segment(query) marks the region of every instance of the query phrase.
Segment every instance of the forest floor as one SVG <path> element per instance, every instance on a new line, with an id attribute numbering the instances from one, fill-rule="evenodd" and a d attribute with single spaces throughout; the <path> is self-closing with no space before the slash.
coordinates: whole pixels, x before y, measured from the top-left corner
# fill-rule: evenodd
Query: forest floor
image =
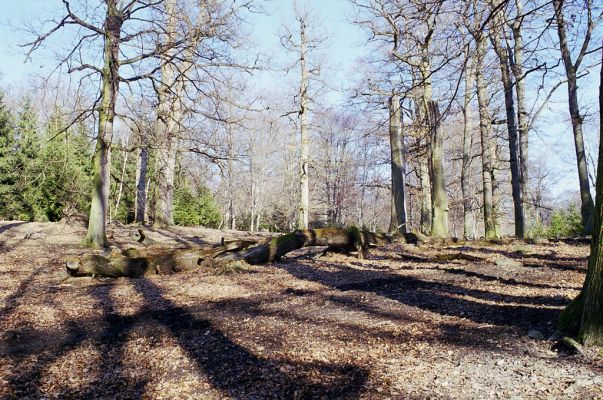
<path id="1" fill-rule="evenodd" d="M 559 243 L 494 245 L 475 242 L 448 246 L 420 246 L 393 244 L 370 250 L 365 260 L 343 255 L 328 255 L 315 260 L 303 252 L 271 265 L 252 267 L 244 273 L 220 275 L 201 270 L 172 275 L 131 279 L 67 278 L 63 259 L 91 252 L 80 245 L 85 227 L 60 223 L 48 224 L 0 222 L 0 398 L 11 398 L 294 399 L 424 399 L 504 399 L 603 398 L 603 356 L 592 351 L 573 356 L 551 350 L 558 313 L 581 288 L 587 263 L 588 246 Z M 213 230 L 176 228 L 170 231 L 145 231 L 152 240 L 162 244 L 181 245 L 218 241 L 225 233 Z M 119 247 L 136 246 L 131 227 L 112 227 L 112 241 Z M 482 257 L 483 261 L 454 260 L 437 262 L 437 255 L 461 253 Z M 40 238 L 25 237 L 36 232 Z"/>

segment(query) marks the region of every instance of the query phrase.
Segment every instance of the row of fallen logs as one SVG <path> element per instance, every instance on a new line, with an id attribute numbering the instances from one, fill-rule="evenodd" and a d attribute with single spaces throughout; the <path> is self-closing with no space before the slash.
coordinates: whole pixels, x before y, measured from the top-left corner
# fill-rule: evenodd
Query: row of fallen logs
<path id="1" fill-rule="evenodd" d="M 127 249 L 123 251 L 114 251 L 108 255 L 95 254 L 66 260 L 65 264 L 68 274 L 74 277 L 92 276 L 136 278 L 151 274 L 170 274 L 206 266 L 223 267 L 236 262 L 242 262 L 252 265 L 263 264 L 278 260 L 290 252 L 309 246 L 326 246 L 328 251 L 348 253 L 356 253 L 358 258 L 362 258 L 369 247 L 388 241 L 388 237 L 351 227 L 346 229 L 333 228 L 300 230 L 261 242 L 252 240 L 236 240 L 227 242 L 223 240 L 220 245 L 180 249 L 173 249 L 161 247 Z"/>

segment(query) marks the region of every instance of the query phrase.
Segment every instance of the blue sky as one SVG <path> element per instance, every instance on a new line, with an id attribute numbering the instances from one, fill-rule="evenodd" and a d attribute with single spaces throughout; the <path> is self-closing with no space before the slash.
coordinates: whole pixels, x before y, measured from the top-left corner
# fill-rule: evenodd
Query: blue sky
<path id="1" fill-rule="evenodd" d="M 30 75 L 44 73 L 53 63 L 44 52 L 35 54 L 33 60 L 25 63 L 24 50 L 17 45 L 26 42 L 29 38 L 22 29 L 25 23 L 39 24 L 49 16 L 61 12 L 62 6 L 60 0 L 22 0 L 16 1 L 0 0 L 4 6 L 0 20 L 0 35 L 3 39 L 3 44 L 0 48 L 0 87 L 18 89 L 26 85 Z M 531 136 L 531 157 L 543 159 L 552 170 L 556 181 L 553 191 L 555 195 L 578 190 L 573 143 L 566 102 L 566 89 L 563 85 L 558 91 L 550 106 L 551 110 L 543 113 L 539 120 L 538 133 Z M 307 0 L 308 5 L 318 17 L 320 30 L 329 35 L 325 61 L 331 72 L 331 80 L 335 82 L 333 86 L 346 86 L 357 70 L 356 59 L 365 51 L 363 46 L 365 38 L 364 33 L 357 27 L 349 23 L 348 18 L 353 11 L 347 0 Z M 278 41 L 277 33 L 281 24 L 293 21 L 292 0 L 266 0 L 264 4 L 270 15 L 256 15 L 250 21 L 250 27 L 254 32 L 255 44 L 269 54 L 282 54 L 283 50 Z M 581 99 L 583 104 L 591 104 L 591 111 L 596 113 L 598 82 L 596 73 L 581 82 Z M 586 126 L 587 138 L 595 136 L 598 124 L 590 124 Z M 262 85 L 272 82 L 274 75 L 269 78 L 261 78 Z"/>

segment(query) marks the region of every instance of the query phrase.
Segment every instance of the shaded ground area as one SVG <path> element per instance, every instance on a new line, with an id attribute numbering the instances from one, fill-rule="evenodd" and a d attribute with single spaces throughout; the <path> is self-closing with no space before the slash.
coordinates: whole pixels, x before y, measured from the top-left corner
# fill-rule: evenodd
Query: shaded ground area
<path id="1" fill-rule="evenodd" d="M 603 398 L 603 359 L 594 353 L 571 357 L 549 350 L 554 342 L 527 337 L 530 330 L 537 330 L 547 337 L 554 332 L 557 314 L 578 291 L 584 278 L 588 247 L 563 244 L 428 247 L 395 244 L 372 250 L 364 260 L 332 254 L 316 260 L 302 255 L 271 265 L 251 268 L 248 273 L 218 276 L 202 271 L 140 279 L 67 279 L 62 263 L 64 257 L 87 253 L 79 245 L 85 229 L 63 224 L 0 223 L 0 398 L 130 398 L 277 399 L 340 398 L 344 399 L 503 398 Z M 224 233 L 201 229 L 146 232 L 151 240 L 178 246 L 218 241 Z M 113 241 L 123 248 L 136 244 L 131 227 L 113 228 Z M 457 260 L 433 262 L 435 255 L 461 253 L 484 257 L 484 261 Z M 42 233 L 38 239 L 24 238 L 30 233 Z"/>

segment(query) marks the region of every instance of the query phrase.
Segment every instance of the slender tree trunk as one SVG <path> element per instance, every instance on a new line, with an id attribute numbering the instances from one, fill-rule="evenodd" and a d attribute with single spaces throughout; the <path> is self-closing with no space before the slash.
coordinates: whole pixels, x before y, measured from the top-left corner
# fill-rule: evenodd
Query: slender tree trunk
<path id="1" fill-rule="evenodd" d="M 533 218 L 533 209 L 529 201 L 530 197 L 528 161 L 529 141 L 529 116 L 526 104 L 526 94 L 523 63 L 523 41 L 522 32 L 523 6 L 521 0 L 515 0 L 517 14 L 512 26 L 512 30 L 514 43 L 513 58 L 510 55 L 512 70 L 515 80 L 515 89 L 517 101 L 517 117 L 519 140 L 520 183 L 522 194 L 522 199 L 524 206 L 524 226 L 525 234 L 529 235 L 534 225 Z"/>
<path id="2" fill-rule="evenodd" d="M 471 151 L 473 141 L 472 137 L 471 120 L 471 100 L 473 88 L 473 74 L 471 62 L 468 58 L 466 62 L 465 79 L 465 87 L 463 111 L 464 122 L 463 141 L 463 154 L 461 172 L 461 187 L 463 199 L 463 211 L 464 215 L 463 236 L 466 239 L 471 239 L 474 237 L 472 207 L 472 193 L 470 181 Z M 470 57 L 468 47 L 466 50 L 466 57 Z"/>
<path id="3" fill-rule="evenodd" d="M 235 196 L 234 189 L 234 170 L 233 166 L 234 156 L 234 142 L 231 127 L 227 127 L 228 139 L 228 156 L 227 165 L 228 193 L 227 197 L 228 201 L 228 219 L 226 223 L 227 227 L 233 230 L 237 229 L 236 228 L 236 219 L 234 201 Z"/>
<path id="4" fill-rule="evenodd" d="M 519 147 L 518 132 L 515 117 L 515 107 L 513 93 L 513 84 L 511 80 L 511 75 L 507 51 L 502 46 L 499 32 L 492 32 L 491 38 L 494 49 L 498 57 L 505 100 L 506 120 L 509 142 L 509 146 L 511 177 L 512 194 L 514 207 L 515 237 L 520 238 L 525 238 L 525 223 L 521 185 L 519 154 Z M 499 20 L 498 24 L 503 24 Z"/>
<path id="5" fill-rule="evenodd" d="M 93 186 L 92 197 L 86 241 L 96 247 L 108 247 L 108 242 L 106 232 L 111 163 L 110 150 L 113 132 L 113 125 L 115 114 L 115 107 L 119 84 L 119 43 L 123 18 L 118 9 L 116 0 L 107 0 L 107 11 L 105 23 L 104 65 L 101 78 L 102 89 L 99 111 L 98 135 L 93 160 Z"/>
<path id="6" fill-rule="evenodd" d="M 432 224 L 431 235 L 437 237 L 448 237 L 448 206 L 444 172 L 443 161 L 443 148 L 441 127 L 441 117 L 437 102 L 433 101 L 429 101 L 428 106 L 428 112 L 430 133 L 431 153 L 431 169 L 430 173 L 432 186 L 431 196 L 432 212 Z"/>
<path id="7" fill-rule="evenodd" d="M 143 136 L 137 164 L 136 183 L 136 198 L 135 221 L 139 223 L 144 223 L 147 219 L 146 211 L 147 209 L 147 187 L 146 183 L 147 179 L 148 163 L 148 144 L 146 136 Z"/>
<path id="8" fill-rule="evenodd" d="M 581 322 L 580 335 L 583 342 L 587 345 L 603 346 L 603 227 L 603 123 L 600 126 L 600 139 L 596 189 L 596 203 L 593 237 L 591 245 L 591 254 L 586 279 L 582 291 L 584 302 Z M 603 68 L 601 66 L 599 95 L 600 121 L 603 121 Z M 601 52 L 603 62 L 603 49 Z"/>
<path id="9" fill-rule="evenodd" d="M 300 92 L 300 137 L 300 178 L 299 182 L 300 188 L 300 202 L 297 225 L 299 229 L 307 229 L 309 222 L 309 137 L 307 124 L 308 88 L 308 73 L 306 65 L 306 55 L 307 51 L 306 46 L 305 21 L 300 21 L 300 43 L 301 47 L 300 54 L 301 81 Z"/>
<path id="10" fill-rule="evenodd" d="M 127 149 L 124 149 L 124 153 L 121 173 L 120 180 L 118 187 L 117 197 L 115 205 L 113 212 L 117 212 L 120 205 L 122 195 L 123 191 L 123 184 L 125 177 L 126 173 L 127 163 L 129 153 Z"/>
<path id="11" fill-rule="evenodd" d="M 484 59 L 486 51 L 484 39 L 480 37 L 477 44 L 476 65 L 476 84 L 480 124 L 481 151 L 482 159 L 483 204 L 484 229 L 486 239 L 497 238 L 493 210 L 493 200 L 492 177 L 493 170 L 490 140 L 490 117 L 488 109 L 488 97 L 484 75 Z"/>
<path id="12" fill-rule="evenodd" d="M 421 190 L 421 204 L 420 227 L 420 232 L 426 235 L 431 234 L 432 212 L 431 205 L 431 187 L 428 161 L 426 157 L 419 161 L 419 166 Z"/>
<path id="13" fill-rule="evenodd" d="M 586 156 L 584 147 L 583 128 L 583 118 L 580 112 L 578 100 L 577 71 L 579 65 L 580 59 L 577 62 L 578 66 L 573 63 L 567 39 L 563 10 L 563 0 L 553 0 L 557 25 L 557 31 L 560 42 L 561 54 L 565 69 L 567 78 L 569 114 L 570 113 L 574 139 L 581 198 L 581 212 L 584 234 L 591 234 L 593 230 L 594 205 L 590 191 L 590 187 Z M 588 45 L 588 37 L 584 44 Z"/>
<path id="14" fill-rule="evenodd" d="M 392 214 L 390 222 L 390 232 L 394 233 L 403 232 L 407 232 L 407 217 L 405 195 L 405 159 L 404 142 L 402 130 L 402 113 L 399 96 L 395 94 L 389 98 L 389 132 L 391 156 L 391 190 Z"/>
<path id="15" fill-rule="evenodd" d="M 501 157 L 499 156 L 500 148 L 499 143 L 495 140 L 490 140 L 491 148 L 491 152 L 492 168 L 491 172 L 492 192 L 493 203 L 492 206 L 492 212 L 494 227 L 496 233 L 496 237 L 501 237 L 501 227 L 500 220 L 502 213 L 500 209 L 502 202 L 502 195 L 500 186 L 497 175 L 497 171 L 500 171 L 500 161 Z"/>

